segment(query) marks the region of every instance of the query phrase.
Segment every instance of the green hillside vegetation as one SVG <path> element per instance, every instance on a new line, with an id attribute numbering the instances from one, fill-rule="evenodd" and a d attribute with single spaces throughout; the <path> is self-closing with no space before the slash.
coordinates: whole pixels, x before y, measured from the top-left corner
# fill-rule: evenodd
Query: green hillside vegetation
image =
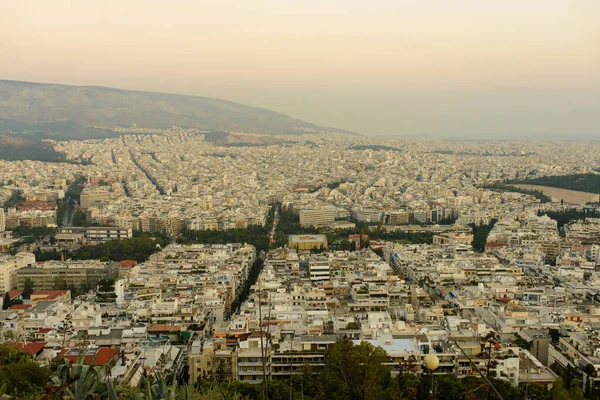
<path id="1" fill-rule="evenodd" d="M 505 183 L 522 184 L 528 184 L 552 187 L 571 190 L 593 193 L 600 194 L 600 175 L 589 173 L 587 174 L 581 174 L 558 176 L 550 176 L 521 180 L 513 180 Z"/>
<path id="2" fill-rule="evenodd" d="M 55 151 L 51 144 L 42 140 L 50 136 L 43 134 L 36 134 L 30 131 L 19 131 L 19 134 L 12 134 L 2 133 L 8 131 L 3 127 L 5 121 L 0 120 L 0 159 L 10 161 L 15 161 L 30 160 L 48 162 L 61 162 L 89 164 L 89 161 L 85 160 L 80 162 L 76 161 L 66 160 L 65 154 Z"/>
<path id="3" fill-rule="evenodd" d="M 535 155 L 535 153 L 521 153 L 516 151 L 508 153 L 492 153 L 488 151 L 482 152 L 472 152 L 449 150 L 445 150 L 435 150 L 431 152 L 434 154 L 455 155 L 468 156 L 472 156 L 495 157 L 510 157 L 508 156 L 517 157 L 521 157 Z"/>
<path id="4" fill-rule="evenodd" d="M 8 135 L 0 135 L 0 159 L 11 161 L 32 160 L 48 162 L 66 162 L 65 155 L 56 151 L 48 144 L 40 141 L 26 140 L 20 140 L 16 141 L 10 140 Z"/>
<path id="5" fill-rule="evenodd" d="M 349 146 L 348 150 L 364 150 L 383 151 L 391 151 L 402 152 L 402 149 L 383 145 L 355 145 L 350 147 Z"/>
<path id="6" fill-rule="evenodd" d="M 500 183 L 495 183 L 495 184 L 483 187 L 486 189 L 499 192 L 509 192 L 527 194 L 539 199 L 542 203 L 546 203 L 551 202 L 551 198 L 543 193 L 542 191 L 536 190 L 532 190 L 524 189 L 509 185 Z"/>
<path id="7" fill-rule="evenodd" d="M 259 133 L 272 135 L 289 134 L 303 134 L 309 132 L 332 132 L 354 134 L 347 131 L 319 126 L 277 112 L 218 99 L 195 96 L 150 92 L 132 91 L 103 87 L 89 87 L 0 80 L 0 132 L 9 128 L 34 132 L 60 140 L 115 137 L 124 133 L 118 133 L 124 128 L 139 124 L 157 129 L 169 129 L 174 126 L 202 130 Z"/>

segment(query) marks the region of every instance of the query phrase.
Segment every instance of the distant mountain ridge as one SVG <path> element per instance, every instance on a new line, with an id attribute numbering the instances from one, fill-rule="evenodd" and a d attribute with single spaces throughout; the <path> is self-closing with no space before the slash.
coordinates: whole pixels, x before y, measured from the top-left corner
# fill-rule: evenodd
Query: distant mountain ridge
<path id="1" fill-rule="evenodd" d="M 8 130 L 28 130 L 59 139 L 84 139 L 94 137 L 106 137 L 107 132 L 92 128 L 98 126 L 110 128 L 129 127 L 135 124 L 145 128 L 168 128 L 175 126 L 205 130 L 267 134 L 300 134 L 308 132 L 330 132 L 350 134 L 356 133 L 338 129 L 323 127 L 262 108 L 249 106 L 225 100 L 195 96 L 152 92 L 132 91 L 105 87 L 79 86 L 0 80 L 0 133 L 4 133 Z"/>

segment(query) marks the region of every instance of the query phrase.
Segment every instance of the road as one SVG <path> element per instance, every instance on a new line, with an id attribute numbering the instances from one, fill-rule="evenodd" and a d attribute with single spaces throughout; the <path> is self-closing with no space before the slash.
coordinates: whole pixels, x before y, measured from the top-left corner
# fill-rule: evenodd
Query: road
<path id="1" fill-rule="evenodd" d="M 274 214 L 273 225 L 269 234 L 269 238 L 270 244 L 274 244 L 275 242 L 275 237 L 277 225 L 279 221 L 280 212 L 280 208 L 279 204 L 276 203 L 274 206 Z"/>

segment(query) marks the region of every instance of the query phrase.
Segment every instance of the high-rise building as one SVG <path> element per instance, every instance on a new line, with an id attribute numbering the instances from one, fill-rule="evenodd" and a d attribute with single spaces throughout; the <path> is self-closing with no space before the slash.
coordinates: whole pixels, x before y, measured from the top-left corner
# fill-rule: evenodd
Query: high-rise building
<path id="1" fill-rule="evenodd" d="M 3 209 L 0 209 L 0 232 L 4 231 L 6 227 L 5 224 L 5 214 Z"/>
<path id="2" fill-rule="evenodd" d="M 25 266 L 35 264 L 35 254 L 25 252 L 21 252 L 13 256 L 0 256 L 0 290 L 4 293 L 17 288 L 17 271 Z"/>
<path id="3" fill-rule="evenodd" d="M 320 258 L 316 257 L 311 259 L 309 262 L 309 273 L 311 281 L 326 281 L 330 279 L 330 268 L 329 261 L 326 257 Z"/>

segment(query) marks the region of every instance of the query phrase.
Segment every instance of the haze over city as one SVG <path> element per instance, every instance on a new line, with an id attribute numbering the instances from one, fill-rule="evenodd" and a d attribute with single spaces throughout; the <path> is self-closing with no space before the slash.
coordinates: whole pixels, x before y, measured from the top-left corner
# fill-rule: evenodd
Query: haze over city
<path id="1" fill-rule="evenodd" d="M 80 85 L 92 85 L 213 97 L 270 109 L 314 123 L 353 131 L 369 136 L 471 138 L 562 138 L 595 139 L 600 135 L 600 51 L 599 4 L 596 0 L 463 1 L 268 1 L 126 1 L 86 2 L 62 1 L 4 2 L 0 19 L 1 52 L 0 79 Z"/>
<path id="2" fill-rule="evenodd" d="M 0 9 L 0 388 L 1 400 L 600 400 L 600 0 L 380 0 L 257 0 L 253 1 L 59 0 L 4 3 Z"/>

